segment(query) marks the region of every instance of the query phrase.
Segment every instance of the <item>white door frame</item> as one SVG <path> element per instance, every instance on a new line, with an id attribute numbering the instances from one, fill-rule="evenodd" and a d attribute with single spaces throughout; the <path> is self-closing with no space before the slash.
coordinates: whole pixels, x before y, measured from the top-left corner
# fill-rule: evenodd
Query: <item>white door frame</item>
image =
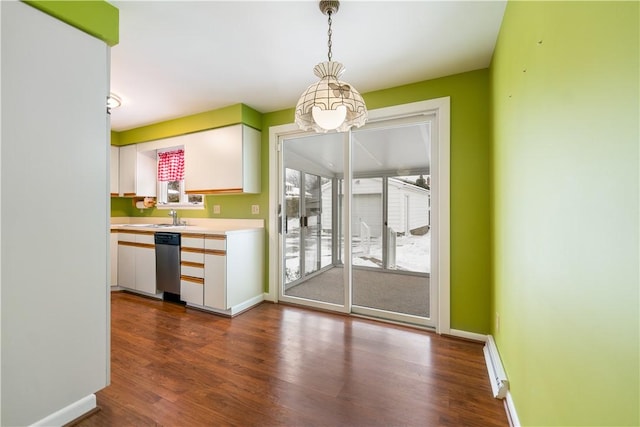
<path id="1" fill-rule="evenodd" d="M 422 115 L 435 115 L 437 140 L 432 145 L 431 154 L 432 239 L 431 244 L 434 249 L 432 257 L 431 283 L 439 284 L 432 292 L 437 305 L 432 304 L 436 320 L 436 332 L 440 334 L 450 334 L 450 163 L 450 97 L 444 97 L 435 99 L 377 109 L 369 111 L 369 123 L 385 120 Z M 278 302 L 278 294 L 279 278 L 281 274 L 279 238 L 279 214 L 278 210 L 280 177 L 278 172 L 281 149 L 279 141 L 282 137 L 308 134 L 301 131 L 297 125 L 291 124 L 269 127 L 269 292 L 264 296 L 266 300 Z"/>

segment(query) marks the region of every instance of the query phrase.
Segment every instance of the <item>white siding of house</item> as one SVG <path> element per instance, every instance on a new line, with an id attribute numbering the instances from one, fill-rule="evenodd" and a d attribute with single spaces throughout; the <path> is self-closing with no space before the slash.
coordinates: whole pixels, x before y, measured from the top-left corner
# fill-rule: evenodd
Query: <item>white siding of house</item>
<path id="1" fill-rule="evenodd" d="M 354 194 L 353 196 L 354 202 L 352 208 L 352 232 L 354 236 L 360 236 L 361 223 L 365 223 L 370 228 L 370 237 L 376 238 L 381 236 L 382 230 L 382 194 L 378 193 L 379 194 Z"/>
<path id="2" fill-rule="evenodd" d="M 412 230 L 429 225 L 429 190 L 407 184 L 393 179 L 389 179 L 388 201 L 389 205 L 388 216 L 388 224 L 395 232 L 408 234 Z M 360 237 L 360 224 L 363 220 L 370 228 L 372 237 L 380 237 L 382 232 L 382 179 L 378 178 L 354 179 L 353 192 L 352 224 L 353 236 Z M 323 206 L 330 206 L 331 196 L 331 183 L 323 185 L 322 192 Z M 322 214 L 323 228 L 328 229 L 331 223 L 331 213 L 325 209 Z M 409 209 L 408 224 L 407 220 L 407 209 Z"/>

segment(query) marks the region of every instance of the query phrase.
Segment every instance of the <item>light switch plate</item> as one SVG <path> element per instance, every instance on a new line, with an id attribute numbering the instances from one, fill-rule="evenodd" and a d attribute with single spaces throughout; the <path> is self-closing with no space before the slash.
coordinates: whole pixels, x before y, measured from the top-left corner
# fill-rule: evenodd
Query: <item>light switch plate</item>
<path id="1" fill-rule="evenodd" d="M 220 214 L 221 210 L 221 206 L 219 205 L 214 205 L 213 208 L 213 213 L 216 214 Z"/>
<path id="2" fill-rule="evenodd" d="M 252 211 L 251 209 L 253 215 L 259 214 L 259 205 L 252 205 Z"/>

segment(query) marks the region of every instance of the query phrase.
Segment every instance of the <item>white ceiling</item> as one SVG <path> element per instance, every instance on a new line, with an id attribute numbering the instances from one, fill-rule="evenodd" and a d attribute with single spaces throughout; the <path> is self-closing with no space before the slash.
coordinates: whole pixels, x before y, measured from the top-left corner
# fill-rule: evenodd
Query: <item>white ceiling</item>
<path id="1" fill-rule="evenodd" d="M 431 122 L 428 118 L 411 124 L 394 124 L 390 121 L 387 125 L 353 130 L 352 135 L 353 148 L 352 167 L 354 175 L 363 175 L 382 172 L 403 175 L 422 173 L 426 175 L 430 173 Z M 289 138 L 284 140 L 284 159 L 285 167 L 304 171 L 328 177 L 344 174 L 344 133 L 311 134 L 306 136 Z"/>
<path id="2" fill-rule="evenodd" d="M 122 98 L 124 105 L 112 111 L 111 122 L 113 130 L 119 131 L 241 103 L 264 113 L 294 107 L 300 94 L 316 79 L 312 70 L 317 63 L 327 60 L 327 17 L 320 12 L 317 1 L 111 1 L 120 11 L 120 43 L 111 49 L 111 90 Z M 343 63 L 347 69 L 341 78 L 362 93 L 488 67 L 491 58 L 507 1 L 374 1 L 343 0 L 333 19 L 333 59 Z"/>

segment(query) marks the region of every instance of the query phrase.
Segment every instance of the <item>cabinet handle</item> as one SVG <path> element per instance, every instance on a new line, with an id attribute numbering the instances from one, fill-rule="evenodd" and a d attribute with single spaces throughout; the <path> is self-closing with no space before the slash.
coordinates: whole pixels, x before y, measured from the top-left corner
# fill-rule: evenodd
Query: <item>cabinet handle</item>
<path id="1" fill-rule="evenodd" d="M 224 250 L 209 249 L 205 249 L 205 255 L 225 256 L 226 256 L 226 251 Z"/>

